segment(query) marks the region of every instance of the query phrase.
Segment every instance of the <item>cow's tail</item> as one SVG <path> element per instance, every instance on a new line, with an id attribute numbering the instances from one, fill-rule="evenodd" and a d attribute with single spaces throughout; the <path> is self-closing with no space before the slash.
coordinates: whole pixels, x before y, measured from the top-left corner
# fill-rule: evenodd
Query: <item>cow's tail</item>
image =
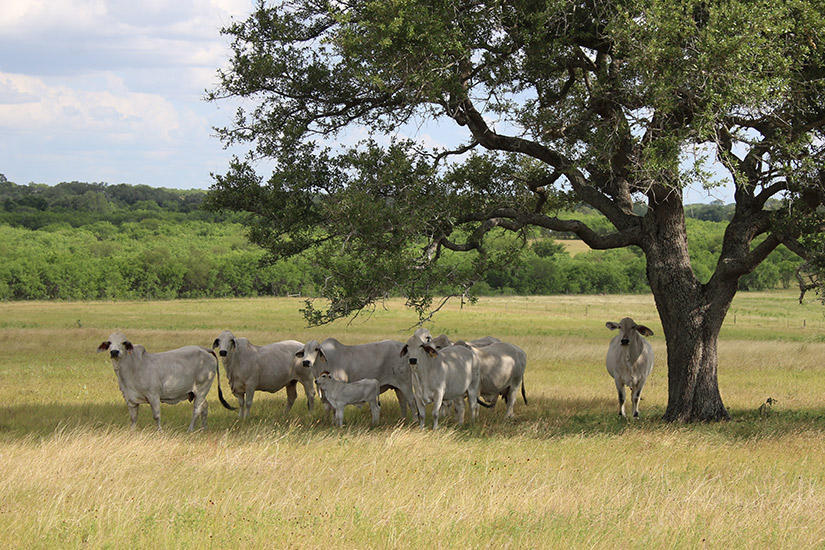
<path id="1" fill-rule="evenodd" d="M 527 400 L 526 396 L 525 389 L 524 381 L 522 379 L 521 390 L 522 395 L 525 405 L 527 405 Z"/>
<path id="2" fill-rule="evenodd" d="M 479 397 L 477 399 L 477 403 L 482 406 L 486 408 L 491 408 L 494 406 L 493 405 L 484 401 Z"/>
<path id="3" fill-rule="evenodd" d="M 238 409 L 230 405 L 225 399 L 222 393 L 220 382 L 220 363 L 217 356 L 213 350 L 207 350 L 212 354 L 216 361 L 217 382 L 218 388 L 218 396 L 221 403 L 226 409 L 233 410 L 233 411 Z"/>

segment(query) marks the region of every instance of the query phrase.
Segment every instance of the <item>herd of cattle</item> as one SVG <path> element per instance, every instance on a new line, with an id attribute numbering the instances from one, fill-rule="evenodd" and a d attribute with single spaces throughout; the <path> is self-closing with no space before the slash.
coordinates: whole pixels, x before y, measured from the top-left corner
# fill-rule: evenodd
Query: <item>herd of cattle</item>
<path id="1" fill-rule="evenodd" d="M 158 353 L 148 353 L 143 346 L 132 344 L 121 331 L 113 333 L 96 350 L 108 352 L 134 428 L 140 403 L 148 403 L 160 431 L 160 403 L 175 404 L 187 398 L 194 405 L 189 431 L 193 431 L 200 416 L 202 428 L 206 427 L 208 406 L 206 398 L 214 379 L 218 376 L 218 398 L 225 408 L 235 410 L 224 398 L 220 385 L 219 357 L 239 405 L 237 409 L 241 418 L 249 416 L 255 391 L 275 392 L 286 388 L 288 413 L 297 398 L 297 383 L 303 386 L 309 410 L 314 406 L 316 388 L 327 413 L 334 412 L 335 424 L 342 426 L 345 406 L 365 403 L 370 406 L 373 424 L 379 422 L 379 394 L 390 389 L 396 392 L 402 417 L 407 417 L 407 406 L 424 428 L 427 405 L 431 405 L 433 429 L 437 428 L 443 405 L 452 407 L 456 422 L 463 423 L 466 397 L 472 419 L 476 420 L 479 405 L 492 408 L 502 396 L 507 406 L 507 416 L 512 418 L 519 388 L 525 405 L 527 401 L 523 380 L 527 355 L 519 347 L 490 336 L 468 341 L 451 342 L 445 334 L 434 338 L 426 328 L 420 328 L 404 343 L 392 340 L 348 346 L 333 338 L 303 342 L 292 340 L 257 346 L 227 330 L 220 333 L 211 347 L 189 346 Z M 619 323 L 607 322 L 607 328 L 620 331 L 610 342 L 607 355 L 607 369 L 616 382 L 620 415 L 625 416 L 625 386 L 630 386 L 634 418 L 638 416 L 638 404 L 642 388 L 653 366 L 653 349 L 644 337 L 654 334 L 650 329 L 624 317 Z"/>

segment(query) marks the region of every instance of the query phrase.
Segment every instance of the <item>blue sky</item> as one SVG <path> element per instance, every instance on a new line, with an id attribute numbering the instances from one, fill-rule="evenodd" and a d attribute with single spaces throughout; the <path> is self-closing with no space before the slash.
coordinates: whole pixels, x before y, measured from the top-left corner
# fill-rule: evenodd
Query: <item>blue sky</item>
<path id="1" fill-rule="evenodd" d="M 255 5 L 252 0 L 6 0 L 0 13 L 0 172 L 17 184 L 74 181 L 139 184 L 180 189 L 207 188 L 212 182 L 210 172 L 224 173 L 233 152 L 224 150 L 212 127 L 227 125 L 235 108 L 228 102 L 210 103 L 203 100 L 206 90 L 215 86 L 217 69 L 226 64 L 229 54 L 228 39 L 218 31 L 236 19 L 245 19 Z M 691 190 L 686 202 L 708 202 L 717 198 L 730 202 L 730 192 Z M 416 136 L 426 143 L 438 143 L 447 129 L 434 126 Z"/>

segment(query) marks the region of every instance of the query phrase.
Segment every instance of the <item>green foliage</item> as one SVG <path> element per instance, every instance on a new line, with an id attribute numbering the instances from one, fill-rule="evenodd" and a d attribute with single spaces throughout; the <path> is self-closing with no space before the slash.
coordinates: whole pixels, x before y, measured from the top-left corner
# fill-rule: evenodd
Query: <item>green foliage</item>
<path id="1" fill-rule="evenodd" d="M 35 185 L 21 186 L 2 180 L 0 186 L 6 222 L 0 224 L 0 300 L 58 299 L 62 300 L 184 298 L 300 294 L 311 298 L 320 294 L 339 296 L 341 306 L 354 313 L 366 303 L 344 300 L 356 287 L 376 289 L 371 297 L 378 299 L 391 295 L 384 290 L 408 268 L 420 247 L 414 234 L 403 234 L 399 228 L 415 223 L 416 213 L 409 203 L 389 201 L 365 192 L 339 204 L 326 206 L 340 223 L 351 223 L 350 234 L 360 225 L 383 226 L 368 239 L 333 240 L 320 243 L 317 253 L 292 255 L 289 259 L 276 261 L 261 248 L 249 242 L 245 227 L 213 213 L 214 221 L 201 219 L 205 214 L 194 208 L 206 194 L 196 191 L 174 192 L 185 199 L 171 200 L 170 192 L 141 186 L 84 184 L 74 182 L 53 187 Z M 415 274 L 418 300 L 407 298 L 422 312 L 431 305 L 424 295 L 466 295 L 470 296 L 631 293 L 648 293 L 643 254 L 637 248 L 589 252 L 571 256 L 556 237 L 567 235 L 533 231 L 525 244 L 521 236 L 498 231 L 484 254 L 442 250 L 439 264 Z M 711 275 L 720 253 L 725 223 L 689 220 L 691 259 L 698 278 L 704 281 Z M 742 282 L 743 289 L 759 290 L 791 285 L 798 259 L 782 247 Z M 575 213 L 592 227 L 608 232 L 608 221 L 591 209 L 581 208 Z M 393 176 L 391 165 L 402 163 L 401 157 L 385 162 L 371 177 L 376 188 Z M 308 239 L 322 240 L 323 231 L 308 226 L 302 230 Z M 347 246 L 358 261 L 343 261 L 334 251 Z M 9 220 L 22 220 L 21 213 L 34 229 L 10 225 Z M 463 282 L 482 269 L 486 272 L 468 288 Z M 93 197 L 97 202 L 96 213 L 80 206 Z M 723 205 L 696 205 L 691 210 L 725 209 Z M 318 322 L 329 320 L 324 313 L 309 307 Z M 373 281 L 374 265 L 386 280 Z M 494 185 L 492 176 L 478 188 Z M 350 286 L 332 286 L 347 280 Z M 514 262 L 513 250 L 520 251 Z"/>

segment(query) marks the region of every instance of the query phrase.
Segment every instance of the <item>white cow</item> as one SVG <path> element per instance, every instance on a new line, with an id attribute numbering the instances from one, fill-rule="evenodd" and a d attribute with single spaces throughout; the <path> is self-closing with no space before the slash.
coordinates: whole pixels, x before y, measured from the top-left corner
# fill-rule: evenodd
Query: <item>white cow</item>
<path id="1" fill-rule="evenodd" d="M 224 365 L 229 384 L 239 403 L 239 417 L 244 418 L 248 417 L 252 404 L 255 391 L 276 392 L 285 387 L 287 395 L 287 402 L 285 413 L 289 412 L 297 397 L 297 382 L 301 383 L 305 391 L 309 411 L 313 408 L 315 393 L 312 374 L 302 367 L 301 363 L 295 357 L 295 353 L 303 348 L 303 343 L 293 340 L 289 340 L 261 346 L 253 345 L 247 338 L 234 336 L 231 331 L 225 330 L 215 339 L 212 348 L 217 349 Z"/>
<path id="2" fill-rule="evenodd" d="M 607 322 L 605 326 L 611 330 L 619 330 L 619 334 L 611 339 L 606 358 L 606 366 L 609 373 L 614 379 L 618 393 L 619 407 L 619 415 L 625 417 L 625 386 L 631 387 L 633 417 L 639 417 L 638 406 L 642 389 L 652 369 L 654 358 L 653 348 L 643 336 L 653 336 L 652 330 L 645 326 L 636 324 L 631 318 L 627 317 L 618 322 Z"/>
<path id="3" fill-rule="evenodd" d="M 355 345 L 346 345 L 333 338 L 328 338 L 319 344 L 317 340 L 310 340 L 296 353 L 296 357 L 302 361 L 303 366 L 311 371 L 316 378 L 324 371 L 328 371 L 333 378 L 347 382 L 351 382 L 371 377 L 379 381 L 381 393 L 389 389 L 394 389 L 398 398 L 402 416 L 407 417 L 407 404 L 413 411 L 415 402 L 410 372 L 406 362 L 399 358 L 403 343 L 391 340 Z M 322 398 L 325 408 L 329 411 L 331 406 Z"/>
<path id="4" fill-rule="evenodd" d="M 418 335 L 413 335 L 402 349 L 401 356 L 408 358 L 411 370 L 420 427 L 424 428 L 426 405 L 432 403 L 433 429 L 437 429 L 440 409 L 444 401 L 453 401 L 456 408 L 456 421 L 463 424 L 464 410 L 463 396 L 467 395 L 473 421 L 478 415 L 478 394 L 480 378 L 478 360 L 474 351 L 468 347 L 458 346 L 450 346 L 437 350 L 430 342 L 426 342 Z"/>
<path id="5" fill-rule="evenodd" d="M 365 403 L 369 404 L 372 415 L 372 425 L 379 423 L 380 409 L 379 397 L 380 385 L 376 379 L 363 379 L 352 382 L 346 382 L 334 379 L 328 371 L 324 371 L 315 380 L 320 392 L 334 410 L 336 425 L 340 428 L 343 424 L 344 410 L 347 405 L 359 405 Z"/>
<path id="6" fill-rule="evenodd" d="M 480 396 L 489 401 L 491 407 L 495 405 L 499 396 L 503 396 L 507 406 L 506 417 L 514 417 L 513 411 L 519 386 L 525 403 L 527 402 L 523 379 L 526 366 L 526 353 L 520 348 L 515 345 L 498 341 L 481 346 L 471 343 L 459 342 L 455 345 L 464 345 L 474 350 L 478 357 L 480 372 L 480 381 L 479 392 Z"/>
<path id="7" fill-rule="evenodd" d="M 129 410 L 131 421 L 131 429 L 135 428 L 140 403 L 149 403 L 159 431 L 161 430 L 160 415 L 160 403 L 175 404 L 185 399 L 193 401 L 193 415 L 188 430 L 193 432 L 196 420 L 200 415 L 202 427 L 206 429 L 208 409 L 206 396 L 217 373 L 219 399 L 223 406 L 231 410 L 236 410 L 225 401 L 220 388 L 218 359 L 213 351 L 199 346 L 186 346 L 178 349 L 157 353 L 148 353 L 142 345 L 134 345 L 120 332 L 115 332 L 97 348 L 97 352 L 108 351 L 117 377 L 119 386 Z"/>

